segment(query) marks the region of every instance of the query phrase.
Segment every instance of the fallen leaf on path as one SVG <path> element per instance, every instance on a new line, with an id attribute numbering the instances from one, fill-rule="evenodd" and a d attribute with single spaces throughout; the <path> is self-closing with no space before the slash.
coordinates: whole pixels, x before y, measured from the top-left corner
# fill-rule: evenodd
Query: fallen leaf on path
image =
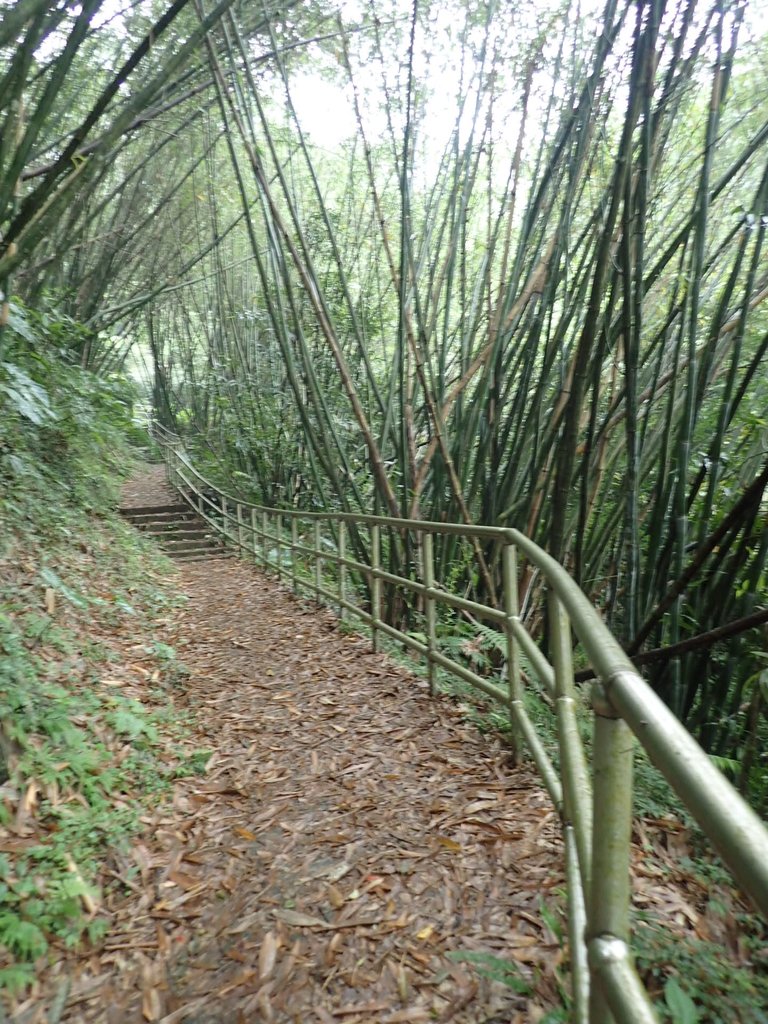
<path id="1" fill-rule="evenodd" d="M 379 1001 L 380 1002 L 370 1002 L 362 1004 L 349 1005 L 340 1007 L 331 1011 L 333 1017 L 338 1017 L 359 1014 L 366 1014 L 379 1012 L 390 1008 L 391 1003 Z"/>
<path id="2" fill-rule="evenodd" d="M 272 971 L 275 965 L 278 949 L 278 943 L 274 933 L 270 931 L 266 933 L 262 941 L 259 957 L 259 979 L 263 981 Z"/>
<path id="3" fill-rule="evenodd" d="M 447 837 L 438 836 L 437 841 L 440 845 L 452 852 L 461 852 L 462 848 L 461 844 Z"/>
<path id="4" fill-rule="evenodd" d="M 328 923 L 322 919 L 289 909 L 279 909 L 274 912 L 275 917 L 284 922 L 290 925 L 300 927 L 315 927 L 328 928 Z"/>

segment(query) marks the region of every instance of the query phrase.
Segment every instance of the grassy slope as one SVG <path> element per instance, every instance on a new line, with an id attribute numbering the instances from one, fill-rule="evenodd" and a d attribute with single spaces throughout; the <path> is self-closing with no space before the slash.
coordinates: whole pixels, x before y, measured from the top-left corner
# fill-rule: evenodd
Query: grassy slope
<path id="1" fill-rule="evenodd" d="M 169 789 L 171 778 L 196 766 L 183 721 L 175 714 L 170 692 L 183 670 L 163 638 L 164 622 L 176 605 L 170 564 L 116 515 L 120 470 L 131 463 L 124 436 L 130 428 L 129 406 L 121 382 L 101 382 L 72 365 L 46 324 L 17 309 L 17 331 L 3 334 L 0 363 L 0 989 L 22 990 L 61 947 L 97 941 L 109 925 L 101 906 L 104 888 L 125 870 L 121 857 L 130 836 L 140 830 L 143 807 Z"/>
<path id="2" fill-rule="evenodd" d="M 163 792 L 180 762 L 164 745 L 175 734 L 181 739 L 181 724 L 174 719 L 167 691 L 180 671 L 170 648 L 157 638 L 163 627 L 157 621 L 173 602 L 164 582 L 165 566 L 149 553 L 127 527 L 110 515 L 101 520 L 73 515 L 59 518 L 67 537 L 40 550 L 30 535 L 15 535 L 0 561 L 0 652 L 0 710 L 5 776 L 0 792 L 0 983 L 12 986 L 23 983 L 35 960 L 46 956 L 51 945 L 98 938 L 108 923 L 99 913 L 99 888 L 126 838 L 139 828 L 143 802 Z"/>

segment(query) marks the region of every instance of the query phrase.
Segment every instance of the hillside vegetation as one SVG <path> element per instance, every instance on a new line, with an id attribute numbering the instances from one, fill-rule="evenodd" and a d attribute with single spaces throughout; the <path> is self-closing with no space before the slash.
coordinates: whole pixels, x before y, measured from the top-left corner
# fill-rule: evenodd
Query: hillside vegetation
<path id="1" fill-rule="evenodd" d="M 144 805 L 167 793 L 173 774 L 182 770 L 185 724 L 174 712 L 171 692 L 181 673 L 173 648 L 162 642 L 164 623 L 178 601 L 169 578 L 170 567 L 116 512 L 120 479 L 133 460 L 126 439 L 131 432 L 131 390 L 122 379 L 102 379 L 72 363 L 67 353 L 73 325 L 14 307 L 3 337 L 0 391 L 0 988 L 24 988 L 58 947 L 98 940 L 110 925 L 102 906 L 102 886 L 112 884 L 128 839 L 140 828 Z"/>

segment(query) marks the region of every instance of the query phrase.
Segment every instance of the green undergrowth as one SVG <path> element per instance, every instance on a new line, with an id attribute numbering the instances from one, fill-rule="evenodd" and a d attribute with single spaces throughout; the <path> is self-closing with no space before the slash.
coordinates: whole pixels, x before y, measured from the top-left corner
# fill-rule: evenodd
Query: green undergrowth
<path id="1" fill-rule="evenodd" d="M 184 758 L 188 725 L 173 709 L 172 694 L 184 675 L 167 636 L 167 624 L 178 601 L 171 588 L 171 565 L 118 516 L 116 508 L 121 471 L 131 462 L 125 438 L 130 431 L 130 390 L 118 379 L 104 381 L 79 369 L 67 357 L 65 328 L 15 307 L 11 330 L 2 333 L 0 354 L 0 990 L 19 991 L 65 948 L 97 942 L 108 929 L 109 917 L 104 909 L 104 887 L 129 868 L 129 839 L 142 828 L 142 815 L 169 791 L 175 776 L 197 770 L 193 757 Z"/>

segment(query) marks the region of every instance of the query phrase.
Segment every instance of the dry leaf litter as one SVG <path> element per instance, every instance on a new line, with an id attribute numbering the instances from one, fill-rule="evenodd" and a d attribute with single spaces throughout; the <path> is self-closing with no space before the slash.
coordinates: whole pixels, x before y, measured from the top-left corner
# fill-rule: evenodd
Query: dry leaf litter
<path id="1" fill-rule="evenodd" d="M 144 820 L 145 834 L 105 869 L 103 906 L 111 926 L 105 943 L 90 952 L 65 951 L 41 976 L 36 990 L 12 1017 L 19 1024 L 47 1023 L 53 1008 L 62 1022 L 196 1024 L 317 1022 L 321 1024 L 401 1024 L 433 1021 L 460 1024 L 522 1024 L 539 1020 L 554 1004 L 565 953 L 539 913 L 542 902 L 558 906 L 563 885 L 561 842 L 556 814 L 532 770 L 514 766 L 505 747 L 477 731 L 448 698 L 429 698 L 424 683 L 370 650 L 367 639 L 338 632 L 332 613 L 298 601 L 284 588 L 246 564 L 232 559 L 179 565 L 174 580 L 189 602 L 164 628 L 190 674 L 182 694 L 168 694 L 177 706 L 188 706 L 196 720 L 195 748 L 209 751 L 204 775 L 177 780 L 172 798 Z M 708 932 L 701 910 L 706 895 L 679 892 L 662 872 L 638 854 L 637 902 L 665 910 L 677 928 Z M 459 950 L 480 952 L 514 962 L 536 996 L 521 995 L 446 955 Z M 147 467 L 124 488 L 124 506 L 157 505 L 175 501 L 160 467 Z M 131 678 L 138 697 L 143 677 L 139 668 Z"/>

